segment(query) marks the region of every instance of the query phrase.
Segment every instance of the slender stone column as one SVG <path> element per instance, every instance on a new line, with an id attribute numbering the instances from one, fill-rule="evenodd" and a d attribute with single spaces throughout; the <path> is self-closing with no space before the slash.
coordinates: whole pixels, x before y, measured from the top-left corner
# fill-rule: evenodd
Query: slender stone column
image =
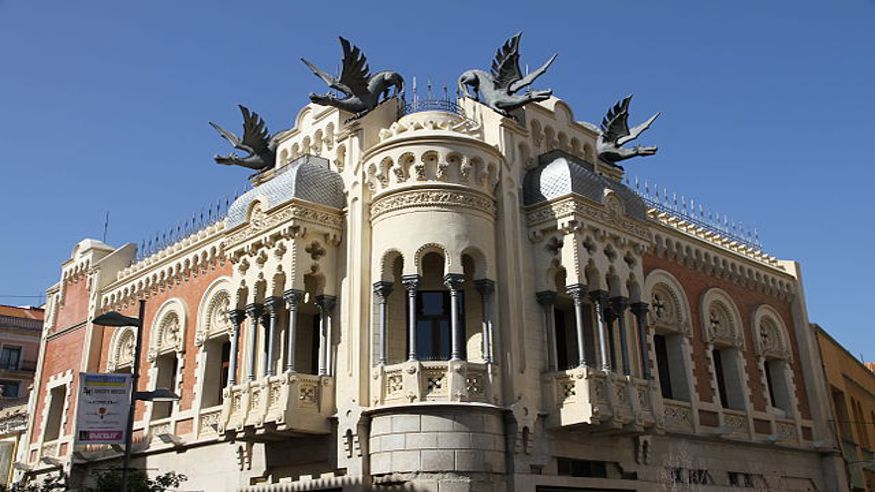
<path id="1" fill-rule="evenodd" d="M 614 323 L 616 320 L 616 316 L 610 304 L 610 299 L 604 300 L 605 320 L 607 333 L 609 360 L 611 372 L 616 372 L 617 368 L 616 353 L 616 340 L 614 327 Z"/>
<path id="2" fill-rule="evenodd" d="M 620 338 L 621 362 L 623 374 L 627 376 L 631 374 L 628 347 L 627 333 L 625 323 L 625 312 L 629 305 L 628 297 L 617 296 L 610 300 L 612 308 L 616 317 Z"/>
<path id="3" fill-rule="evenodd" d="M 406 275 L 402 276 L 402 282 L 407 291 L 408 303 L 408 361 L 417 361 L 416 337 L 417 319 L 416 307 L 417 301 L 417 292 L 420 281 L 420 275 L 412 274 L 414 275 Z"/>
<path id="4" fill-rule="evenodd" d="M 228 311 L 228 316 L 232 324 L 232 329 L 230 335 L 230 354 L 228 378 L 227 382 L 228 388 L 237 384 L 238 357 L 239 345 L 239 337 L 241 324 L 245 320 L 246 314 L 244 310 L 237 309 Z"/>
<path id="5" fill-rule="evenodd" d="M 605 311 L 607 296 L 607 291 L 598 290 L 589 293 L 590 297 L 594 304 L 597 320 L 600 341 L 601 359 L 601 369 L 606 372 L 610 371 L 610 362 L 608 350 L 605 315 Z"/>
<path id="6" fill-rule="evenodd" d="M 247 315 L 248 315 L 251 321 L 251 327 L 249 337 L 249 362 L 248 375 L 247 379 L 251 381 L 255 380 L 256 373 L 257 353 L 257 331 L 259 320 L 263 311 L 263 305 L 255 303 L 251 303 L 245 307 Z"/>
<path id="7" fill-rule="evenodd" d="M 535 293 L 538 302 L 544 309 L 546 336 L 548 348 L 547 349 L 548 358 L 547 365 L 548 371 L 558 371 L 558 365 L 557 343 L 556 339 L 554 309 L 557 293 L 553 291 L 543 291 Z"/>
<path id="8" fill-rule="evenodd" d="M 491 301 L 495 286 L 495 281 L 488 279 L 475 280 L 475 286 L 481 298 L 482 324 L 482 334 L 483 340 L 482 349 L 484 362 L 491 363 L 494 361 L 493 336 L 492 331 L 493 323 L 491 309 Z"/>
<path id="9" fill-rule="evenodd" d="M 328 346 L 329 336 L 331 313 L 336 303 L 335 296 L 321 295 L 316 297 L 316 302 L 320 310 L 320 319 L 319 332 L 320 330 L 318 353 L 319 358 L 318 365 L 318 374 L 321 376 L 328 374 L 328 352 L 331 348 Z"/>
<path id="10" fill-rule="evenodd" d="M 265 356 L 264 369 L 264 374 L 269 377 L 275 375 L 275 365 L 273 361 L 275 350 L 275 342 L 278 314 L 283 305 L 283 298 L 276 296 L 265 299 L 265 305 L 269 318 L 268 328 L 266 334 L 267 339 L 266 342 L 267 348 Z"/>
<path id="11" fill-rule="evenodd" d="M 648 380 L 652 378 L 649 359 L 649 347 L 647 333 L 648 328 L 646 315 L 647 315 L 649 308 L 648 304 L 643 302 L 637 302 L 630 305 L 630 309 L 636 318 L 638 331 L 640 353 L 642 368 L 642 374 L 643 378 Z"/>
<path id="12" fill-rule="evenodd" d="M 459 299 L 461 286 L 464 282 L 464 276 L 461 274 L 446 274 L 444 278 L 444 285 L 449 289 L 450 295 L 451 347 L 451 356 L 450 360 L 457 361 L 465 359 L 463 356 L 464 352 L 463 347 L 464 335 L 462 331 L 464 324 L 460 318 L 461 314 L 460 312 Z"/>
<path id="13" fill-rule="evenodd" d="M 379 306 L 379 320 L 378 335 L 379 339 L 378 356 L 378 364 L 383 365 L 387 364 L 387 354 L 388 350 L 387 343 L 388 318 L 387 303 L 388 297 L 392 290 L 393 283 L 386 281 L 378 281 L 373 284 L 373 291 L 377 299 Z"/>
<path id="14" fill-rule="evenodd" d="M 585 347 L 584 314 L 584 306 L 583 302 L 588 288 L 582 284 L 574 284 L 566 287 L 567 292 L 573 299 L 575 310 L 575 321 L 579 363 L 579 367 L 587 366 Z"/>
<path id="15" fill-rule="evenodd" d="M 288 308 L 289 319 L 287 333 L 287 338 L 285 362 L 285 371 L 291 373 L 296 371 L 296 330 L 297 308 L 298 303 L 302 301 L 305 293 L 301 290 L 291 289 L 284 292 L 283 296 Z"/>

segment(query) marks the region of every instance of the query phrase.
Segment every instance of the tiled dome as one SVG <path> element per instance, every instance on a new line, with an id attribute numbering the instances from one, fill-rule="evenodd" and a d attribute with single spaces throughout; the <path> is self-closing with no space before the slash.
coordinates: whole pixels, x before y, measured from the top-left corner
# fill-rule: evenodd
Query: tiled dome
<path id="1" fill-rule="evenodd" d="M 227 219 L 227 226 L 231 228 L 246 222 L 249 208 L 253 201 L 259 200 L 267 211 L 294 199 L 298 199 L 342 210 L 346 203 L 343 182 L 340 175 L 330 169 L 328 160 L 320 157 L 305 155 L 277 170 L 273 178 L 250 190 L 235 200 L 229 209 Z"/>
<path id="2" fill-rule="evenodd" d="M 639 196 L 620 182 L 597 174 L 592 164 L 579 159 L 561 151 L 552 151 L 539 156 L 539 165 L 527 172 L 524 181 L 524 205 L 533 205 L 572 194 L 578 195 L 603 204 L 606 189 L 612 190 L 623 202 L 627 215 L 644 221 L 646 210 L 645 205 Z"/>

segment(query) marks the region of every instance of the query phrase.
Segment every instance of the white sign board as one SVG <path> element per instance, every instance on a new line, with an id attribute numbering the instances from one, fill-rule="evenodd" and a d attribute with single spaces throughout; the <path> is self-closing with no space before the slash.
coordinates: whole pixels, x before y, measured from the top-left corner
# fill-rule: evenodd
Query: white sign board
<path id="1" fill-rule="evenodd" d="M 79 394 L 77 412 L 77 444 L 124 444 L 131 394 L 131 374 L 121 374 L 80 373 Z"/>

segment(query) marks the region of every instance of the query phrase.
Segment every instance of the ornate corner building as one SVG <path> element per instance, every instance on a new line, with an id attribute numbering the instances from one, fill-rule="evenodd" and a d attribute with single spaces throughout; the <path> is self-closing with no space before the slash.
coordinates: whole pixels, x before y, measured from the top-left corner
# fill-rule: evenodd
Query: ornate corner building
<path id="1" fill-rule="evenodd" d="M 815 338 L 809 328 L 799 266 L 770 256 L 679 208 L 663 204 L 625 182 L 623 168 L 598 158 L 599 133 L 593 125 L 576 122 L 569 106 L 546 95 L 507 118 L 470 98 L 402 106 L 392 97 L 356 120 L 338 108 L 308 104 L 298 114 L 293 128 L 276 137 L 276 165 L 253 176 L 253 188 L 235 200 L 226 212 L 145 253 L 132 243 L 116 248 L 89 239 L 79 243 L 62 267 L 61 280 L 48 291 L 47 319 L 31 410 L 33 421 L 19 459 L 32 475 L 63 467 L 76 477 L 121 460 L 114 448 L 74 446 L 77 373 L 130 371 L 135 330 L 104 328 L 90 323 L 94 316 L 112 309 L 135 317 L 138 298 L 147 300 L 140 390 L 170 388 L 182 397 L 178 402 L 141 403 L 136 409 L 134 463 L 141 467 L 187 474 L 187 490 L 378 490 L 401 486 L 423 491 L 671 490 L 676 486 L 751 487 L 773 490 L 845 490 Z"/>

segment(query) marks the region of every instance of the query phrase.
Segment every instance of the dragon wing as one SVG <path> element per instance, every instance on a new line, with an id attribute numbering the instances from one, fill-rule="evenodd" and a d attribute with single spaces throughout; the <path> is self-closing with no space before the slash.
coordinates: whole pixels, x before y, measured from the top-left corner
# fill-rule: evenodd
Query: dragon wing
<path id="1" fill-rule="evenodd" d="M 230 132 L 226 130 L 217 124 L 210 121 L 209 124 L 226 140 L 235 148 L 238 148 L 241 143 L 241 141 L 237 136 Z"/>
<path id="2" fill-rule="evenodd" d="M 315 75 L 321 79 L 330 87 L 350 95 L 352 94 L 352 90 L 350 88 L 339 81 L 335 77 L 320 69 L 310 62 L 303 58 L 301 60 Z"/>
<path id="3" fill-rule="evenodd" d="M 510 93 L 515 93 L 521 89 L 530 85 L 539 77 L 543 75 L 556 58 L 559 55 L 554 54 L 546 63 L 534 71 L 517 81 L 510 84 L 509 89 Z"/>
<path id="4" fill-rule="evenodd" d="M 502 47 L 497 51 L 491 67 L 495 87 L 498 89 L 506 89 L 512 92 L 511 88 L 514 83 L 520 80 L 522 76 L 519 65 L 519 42 L 521 33 L 518 33 L 506 41 Z"/>
<path id="5" fill-rule="evenodd" d="M 243 116 L 243 131 L 242 145 L 250 148 L 254 154 L 261 155 L 270 152 L 269 147 L 270 136 L 263 119 L 256 113 L 250 111 L 247 107 L 240 105 L 239 107 Z"/>
<path id="6" fill-rule="evenodd" d="M 661 113 L 658 112 L 643 123 L 629 130 L 629 135 L 625 137 L 620 138 L 617 142 L 618 145 L 623 145 L 628 142 L 632 141 L 638 138 L 638 136 L 650 127 L 651 125 L 657 118 Z"/>
<path id="7" fill-rule="evenodd" d="M 350 88 L 348 94 L 360 97 L 369 94 L 368 85 L 370 74 L 369 68 L 366 57 L 357 46 L 353 45 L 343 37 L 339 37 L 344 54 L 340 79 L 340 84 Z"/>
<path id="8" fill-rule="evenodd" d="M 630 135 L 628 124 L 628 107 L 632 96 L 629 95 L 609 109 L 601 123 L 601 129 L 604 140 L 616 143 L 621 139 Z"/>

